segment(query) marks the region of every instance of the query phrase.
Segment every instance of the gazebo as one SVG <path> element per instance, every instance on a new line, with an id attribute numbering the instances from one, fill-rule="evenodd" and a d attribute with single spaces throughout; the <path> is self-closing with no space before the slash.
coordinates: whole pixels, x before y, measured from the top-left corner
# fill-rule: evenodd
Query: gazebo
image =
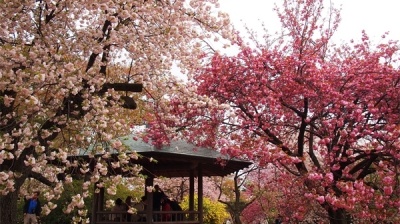
<path id="1" fill-rule="evenodd" d="M 143 215 L 147 217 L 146 222 L 132 222 L 122 221 L 118 222 L 104 218 L 109 216 L 111 212 L 104 210 L 104 188 L 101 188 L 94 196 L 91 221 L 92 224 L 131 223 L 164 224 L 169 223 L 190 224 L 203 224 L 203 177 L 220 176 L 225 176 L 250 166 L 251 162 L 229 157 L 209 148 L 199 147 L 182 140 L 173 141 L 168 145 L 158 148 L 141 140 L 134 140 L 132 134 L 124 137 L 119 138 L 124 145 L 133 153 L 135 152 L 139 155 L 138 159 L 130 161 L 143 167 L 141 173 L 147 177 L 145 181 L 145 186 L 153 186 L 153 180 L 157 177 L 165 177 L 169 178 L 180 177 L 189 177 L 189 210 L 180 212 L 172 212 L 173 214 L 178 213 L 183 213 L 185 220 L 164 222 L 156 221 L 148 217 L 153 217 L 157 213 L 161 214 L 166 212 L 152 211 L 152 202 L 153 194 L 146 191 L 147 201 L 147 208 Z M 195 211 L 195 178 L 197 178 L 197 200 L 197 211 Z M 120 168 L 109 170 L 113 174 L 124 174 L 124 171 Z M 96 160 L 82 153 L 79 157 L 92 162 Z M 117 152 L 111 153 L 111 160 L 116 160 Z"/>

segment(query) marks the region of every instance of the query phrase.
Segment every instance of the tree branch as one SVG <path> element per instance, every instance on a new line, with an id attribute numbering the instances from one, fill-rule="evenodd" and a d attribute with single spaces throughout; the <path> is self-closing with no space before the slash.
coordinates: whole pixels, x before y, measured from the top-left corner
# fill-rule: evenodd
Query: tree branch
<path id="1" fill-rule="evenodd" d="M 50 181 L 41 174 L 40 173 L 32 172 L 30 173 L 30 177 L 31 177 L 46 185 L 50 187 L 55 187 L 55 183 Z"/>

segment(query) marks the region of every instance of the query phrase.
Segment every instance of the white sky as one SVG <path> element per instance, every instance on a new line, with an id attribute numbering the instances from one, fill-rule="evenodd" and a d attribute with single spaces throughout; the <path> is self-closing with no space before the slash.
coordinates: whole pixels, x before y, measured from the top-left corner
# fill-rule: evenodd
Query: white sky
<path id="1" fill-rule="evenodd" d="M 341 13 L 341 21 L 338 29 L 334 36 L 334 41 L 339 44 L 344 41 L 347 42 L 351 39 L 358 41 L 361 37 L 361 31 L 365 30 L 371 39 L 378 41 L 385 32 L 389 32 L 388 39 L 400 41 L 400 0 L 331 0 L 335 7 L 342 8 Z M 257 30 L 261 28 L 261 22 L 265 22 L 270 34 L 272 34 L 276 31 L 280 30 L 281 25 L 275 11 L 273 11 L 274 4 L 282 2 L 282 0 L 219 0 L 220 6 L 220 10 L 229 13 L 232 23 L 245 35 L 242 25 L 246 24 L 252 29 Z M 233 49 L 229 49 L 223 53 L 238 53 Z M 172 73 L 181 74 L 176 67 Z M 329 0 L 325 0 L 326 7 L 328 7 Z M 260 29 L 259 37 L 263 35 Z M 180 77 L 183 75 L 177 75 Z"/>
<path id="2" fill-rule="evenodd" d="M 390 33 L 389 38 L 395 40 L 400 40 L 400 0 L 331 0 L 336 7 L 342 6 L 342 10 L 341 15 L 342 19 L 338 30 L 335 35 L 336 40 L 348 40 L 352 39 L 359 40 L 361 36 L 361 31 L 365 30 L 372 40 L 378 40 L 384 32 L 389 31 Z M 276 14 L 273 10 L 275 2 L 279 4 L 282 0 L 220 0 L 221 10 L 229 13 L 232 22 L 238 27 L 242 27 L 244 23 L 254 29 L 260 28 L 260 21 L 264 22 L 271 31 L 279 30 L 280 24 Z"/>

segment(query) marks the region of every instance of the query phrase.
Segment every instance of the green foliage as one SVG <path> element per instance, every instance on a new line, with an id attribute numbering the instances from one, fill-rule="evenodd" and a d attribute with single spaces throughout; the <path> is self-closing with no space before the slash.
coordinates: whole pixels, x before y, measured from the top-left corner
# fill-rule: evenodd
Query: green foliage
<path id="1" fill-rule="evenodd" d="M 17 214 L 17 218 L 18 224 L 21 223 L 23 223 L 23 212 L 24 200 L 21 196 L 20 198 L 19 196 L 17 204 L 17 209 L 18 213 Z"/>
<path id="2" fill-rule="evenodd" d="M 105 200 L 114 200 L 114 202 L 117 198 L 121 198 L 124 202 L 128 196 L 131 196 L 133 200 L 134 201 L 138 202 L 145 192 L 144 191 L 144 186 L 143 179 L 139 178 L 135 179 L 130 178 L 128 181 L 128 179 L 124 179 L 121 183 L 116 186 L 116 194 L 114 195 L 105 194 Z M 106 190 L 110 184 L 111 183 L 107 183 L 105 184 Z"/>
<path id="3" fill-rule="evenodd" d="M 224 221 L 230 217 L 226 209 L 225 205 L 217 201 L 215 201 L 205 197 L 204 199 L 203 197 L 203 223 L 206 224 L 219 224 L 224 223 Z M 189 208 L 189 198 L 187 195 L 181 203 L 181 206 L 183 210 L 188 210 Z M 195 197 L 195 208 L 197 211 L 197 197 Z"/>
<path id="4" fill-rule="evenodd" d="M 71 195 L 82 194 L 82 184 L 83 180 L 75 180 L 70 184 L 64 184 L 64 191 L 59 199 L 54 201 L 53 203 L 58 204 L 56 208 L 50 212 L 50 214 L 46 216 L 42 216 L 41 223 L 48 223 L 67 224 L 71 223 L 72 218 L 75 214 L 73 213 L 67 214 L 63 212 L 63 211 L 71 201 Z M 92 196 L 93 191 L 90 191 L 91 194 L 84 200 L 88 211 L 88 216 L 90 216 L 91 211 L 92 207 L 93 195 Z M 42 203 L 46 200 L 41 199 Z M 90 188 L 93 189 L 93 185 L 91 185 Z"/>
<path id="5" fill-rule="evenodd" d="M 64 184 L 64 191 L 61 195 L 59 199 L 51 201 L 58 206 L 53 210 L 46 216 L 41 215 L 41 223 L 48 223 L 67 224 L 71 223 L 72 218 L 74 215 L 73 213 L 69 214 L 64 213 L 63 210 L 69 203 L 71 199 L 71 195 L 75 195 L 82 192 L 82 180 L 75 180 L 70 184 Z M 18 204 L 17 206 L 19 211 L 18 216 L 19 223 L 23 223 L 22 210 L 23 212 L 24 201 L 22 197 L 18 200 Z M 84 200 L 87 207 L 89 213 L 91 212 L 92 204 L 91 205 L 92 199 L 92 195 L 88 195 L 90 196 Z M 43 197 L 43 195 L 46 190 L 44 188 L 39 197 L 43 207 L 46 201 Z"/>
<path id="6" fill-rule="evenodd" d="M 59 199 L 51 201 L 58 206 L 53 210 L 46 216 L 41 216 L 41 223 L 51 224 L 55 223 L 60 224 L 67 224 L 71 223 L 72 217 L 76 214 L 65 214 L 63 211 L 69 203 L 72 195 L 74 195 L 82 193 L 82 186 L 83 180 L 75 180 L 70 184 L 64 185 L 64 191 Z M 104 198 L 115 200 L 116 198 L 120 198 L 124 201 L 127 196 L 132 196 L 134 200 L 139 200 L 144 193 L 144 185 L 140 179 L 128 182 L 124 182 L 117 185 L 117 195 L 110 195 L 106 194 Z M 90 191 L 91 194 L 85 200 L 86 207 L 88 210 L 88 217 L 90 217 L 90 213 L 92 212 L 93 190 Z M 20 224 L 23 220 L 22 213 L 24 202 L 22 198 L 18 202 L 18 210 L 20 211 L 18 219 Z M 43 205 L 46 201 L 43 197 L 44 190 L 39 198 Z M 89 186 L 90 189 L 94 189 L 93 184 Z"/>

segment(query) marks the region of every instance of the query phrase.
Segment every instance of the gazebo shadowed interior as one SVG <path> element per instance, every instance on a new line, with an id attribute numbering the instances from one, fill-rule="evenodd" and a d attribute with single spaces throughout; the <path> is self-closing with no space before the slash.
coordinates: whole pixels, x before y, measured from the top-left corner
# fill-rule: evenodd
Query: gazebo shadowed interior
<path id="1" fill-rule="evenodd" d="M 165 224 L 169 223 L 190 224 L 203 224 L 203 177 L 220 176 L 225 176 L 245 168 L 252 164 L 250 162 L 229 157 L 209 148 L 198 147 L 181 140 L 173 141 L 168 145 L 158 148 L 152 145 L 139 140 L 133 140 L 132 136 L 128 135 L 120 138 L 123 144 L 130 150 L 139 154 L 139 159 L 131 159 L 131 163 L 137 164 L 143 167 L 141 173 L 147 177 L 145 181 L 145 186 L 153 186 L 154 177 L 165 177 L 169 178 L 180 177 L 189 177 L 189 210 L 180 212 L 167 212 L 173 215 L 177 215 L 179 213 L 183 213 L 184 220 L 176 221 L 157 221 L 152 219 L 156 213 L 166 213 L 152 211 L 153 195 L 151 192 L 145 192 L 147 199 L 147 209 L 144 213 L 146 217 L 146 222 L 133 222 L 109 220 L 109 217 L 114 213 L 109 211 L 104 211 L 104 188 L 98 189 L 94 195 L 92 212 L 91 223 L 95 224 L 130 223 Z M 94 168 L 96 159 L 83 153 L 78 157 L 90 162 L 90 166 Z M 115 174 L 128 175 L 123 169 L 119 168 L 109 170 L 109 174 Z M 197 211 L 195 211 L 195 178 L 197 178 L 197 200 Z M 117 160 L 117 152 L 111 152 L 110 162 Z"/>

